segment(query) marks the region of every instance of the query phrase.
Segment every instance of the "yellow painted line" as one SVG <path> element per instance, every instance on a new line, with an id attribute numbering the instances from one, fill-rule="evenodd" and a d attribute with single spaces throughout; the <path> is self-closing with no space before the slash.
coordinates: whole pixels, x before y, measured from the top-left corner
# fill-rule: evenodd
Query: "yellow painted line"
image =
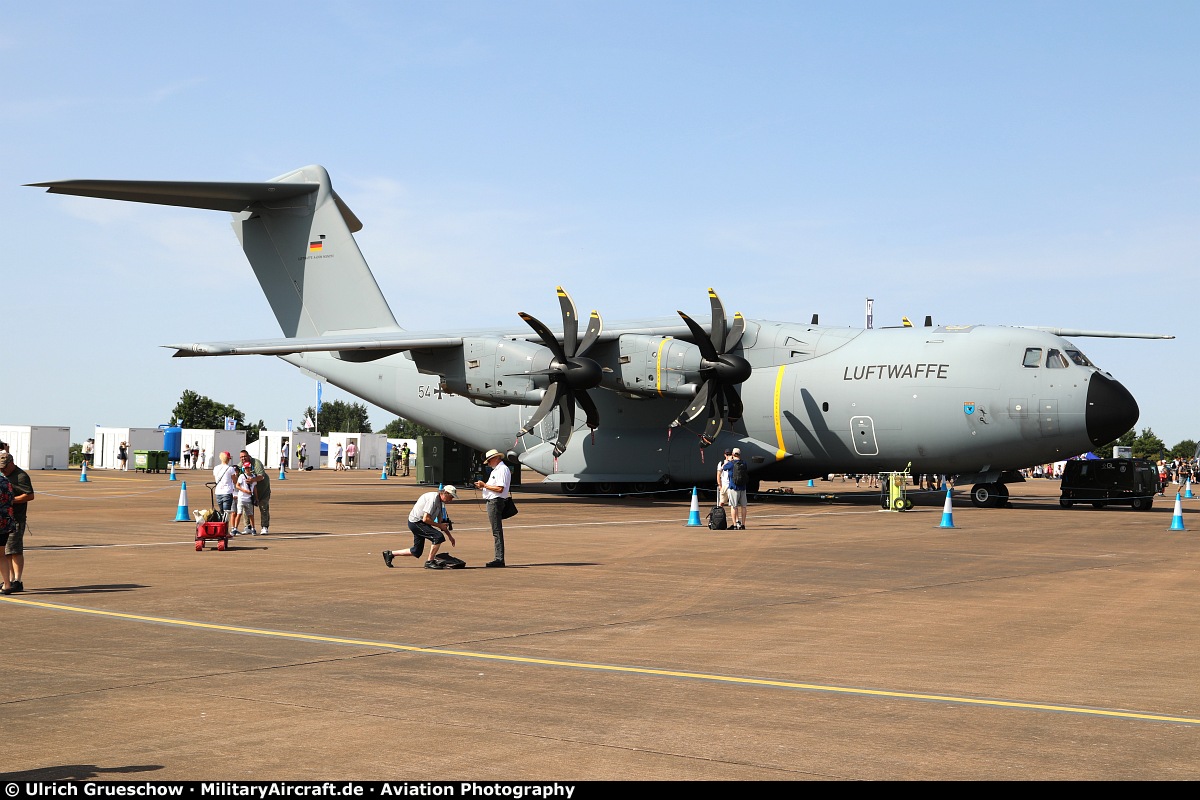
<path id="1" fill-rule="evenodd" d="M 781 460 L 786 457 L 787 453 L 784 443 L 782 430 L 780 401 L 783 382 L 784 373 L 786 365 L 781 365 L 778 371 L 774 388 L 773 405 L 773 416 L 776 436 L 777 438 L 777 448 L 776 459 Z"/>
<path id="2" fill-rule="evenodd" d="M 263 636 L 320 643 L 368 647 L 421 654 L 460 657 L 489 661 L 590 670 L 602 672 L 701 680 L 726 684 L 802 690 L 844 695 L 941 702 L 985 707 L 1066 713 L 1075 715 L 1200 725 L 1200 718 L 1195 718 L 1061 705 L 870 689 L 743 677 L 705 673 L 516 656 L 441 648 L 430 648 L 386 642 L 243 627 L 84 608 L 52 603 L 5 597 L 7 603 L 127 620 L 231 633 Z"/>
<path id="3" fill-rule="evenodd" d="M 662 373 L 663 369 L 662 365 L 663 351 L 670 342 L 672 337 L 664 337 L 660 343 L 657 353 L 656 360 L 656 370 L 655 374 L 656 388 L 660 397 L 663 397 L 663 382 Z"/>

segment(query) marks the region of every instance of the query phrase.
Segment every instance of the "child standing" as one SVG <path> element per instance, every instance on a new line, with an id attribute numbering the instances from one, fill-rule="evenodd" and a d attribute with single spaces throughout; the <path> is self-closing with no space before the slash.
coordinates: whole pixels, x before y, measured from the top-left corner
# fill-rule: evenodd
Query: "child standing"
<path id="1" fill-rule="evenodd" d="M 238 475 L 235 487 L 235 510 L 231 532 L 235 535 L 239 535 L 238 526 L 244 519 L 246 527 L 245 533 L 252 535 L 257 535 L 254 526 L 253 488 L 247 477 L 245 470 L 237 466 Z"/>

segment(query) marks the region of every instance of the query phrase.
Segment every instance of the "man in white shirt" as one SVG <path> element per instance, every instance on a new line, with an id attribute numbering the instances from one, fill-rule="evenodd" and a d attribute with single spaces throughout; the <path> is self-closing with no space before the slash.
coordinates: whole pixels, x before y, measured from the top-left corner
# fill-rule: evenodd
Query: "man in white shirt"
<path id="1" fill-rule="evenodd" d="M 407 550 L 395 551 L 385 550 L 382 554 L 386 566 L 392 569 L 394 556 L 405 555 L 420 559 L 426 539 L 432 544 L 428 560 L 424 563 L 426 569 L 444 569 L 442 563 L 435 558 L 441 545 L 448 537 L 451 545 L 457 544 L 451 532 L 452 527 L 451 522 L 444 518 L 445 505 L 457 498 L 457 488 L 449 484 L 439 490 L 422 494 L 414 505 L 408 517 L 408 526 L 413 535 L 413 546 Z"/>
<path id="2" fill-rule="evenodd" d="M 226 522 L 230 522 L 230 533 L 237 536 L 239 532 L 232 525 L 232 513 L 237 471 L 231 463 L 231 454 L 227 451 L 222 451 L 219 456 L 220 463 L 213 470 L 213 474 L 216 485 L 214 489 L 215 498 L 218 509 L 224 514 L 223 518 Z"/>
<path id="3" fill-rule="evenodd" d="M 486 567 L 505 567 L 505 555 L 502 513 L 510 493 L 511 471 L 500 452 L 492 448 L 484 456 L 484 463 L 492 470 L 486 481 L 481 480 L 475 481 L 474 486 L 482 491 L 482 497 L 486 501 L 487 513 L 494 539 L 494 560 L 487 563 Z"/>

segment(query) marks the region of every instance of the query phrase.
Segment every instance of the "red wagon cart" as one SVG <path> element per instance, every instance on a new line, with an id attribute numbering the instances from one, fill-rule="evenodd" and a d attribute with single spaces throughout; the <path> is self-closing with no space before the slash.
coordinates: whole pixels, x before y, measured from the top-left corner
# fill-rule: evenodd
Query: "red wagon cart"
<path id="1" fill-rule="evenodd" d="M 205 484 L 210 490 L 210 499 L 212 503 L 212 510 L 206 519 L 198 519 L 196 526 L 195 551 L 204 551 L 206 541 L 217 541 L 216 550 L 223 551 L 228 549 L 230 538 L 229 527 L 225 512 L 218 508 L 215 499 L 216 482 L 209 482 Z"/>

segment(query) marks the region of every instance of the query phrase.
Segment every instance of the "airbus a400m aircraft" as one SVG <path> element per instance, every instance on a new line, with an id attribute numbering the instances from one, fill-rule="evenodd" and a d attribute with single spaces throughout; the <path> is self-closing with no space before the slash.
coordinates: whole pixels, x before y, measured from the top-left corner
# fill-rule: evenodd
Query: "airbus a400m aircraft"
<path id="1" fill-rule="evenodd" d="M 605 325 L 595 310 L 583 326 L 569 295 L 559 287 L 561 326 L 556 330 L 524 311 L 511 330 L 461 330 L 414 334 L 400 328 L 352 236 L 363 225 L 332 188 L 325 168 L 310 165 L 263 183 L 72 180 L 33 184 L 55 193 L 227 211 L 233 214 L 233 228 L 283 331 L 284 339 L 174 344 L 175 356 L 273 355 L 391 412 L 430 427 L 476 449 L 499 448 L 569 491 L 638 489 L 657 484 L 710 484 L 723 448 L 738 445 L 751 468 L 751 482 L 806 479 L 831 473 L 915 472 L 947 474 L 972 484 L 975 505 L 1002 505 L 1023 467 L 1067 458 L 1114 439 L 1134 427 L 1140 411 L 1129 391 L 1062 336 L 1173 338 L 1167 335 L 969 325 L 853 329 L 794 323 L 728 317 L 717 294 L 709 289 L 710 319 L 698 321 L 680 310 L 677 317 Z"/>

